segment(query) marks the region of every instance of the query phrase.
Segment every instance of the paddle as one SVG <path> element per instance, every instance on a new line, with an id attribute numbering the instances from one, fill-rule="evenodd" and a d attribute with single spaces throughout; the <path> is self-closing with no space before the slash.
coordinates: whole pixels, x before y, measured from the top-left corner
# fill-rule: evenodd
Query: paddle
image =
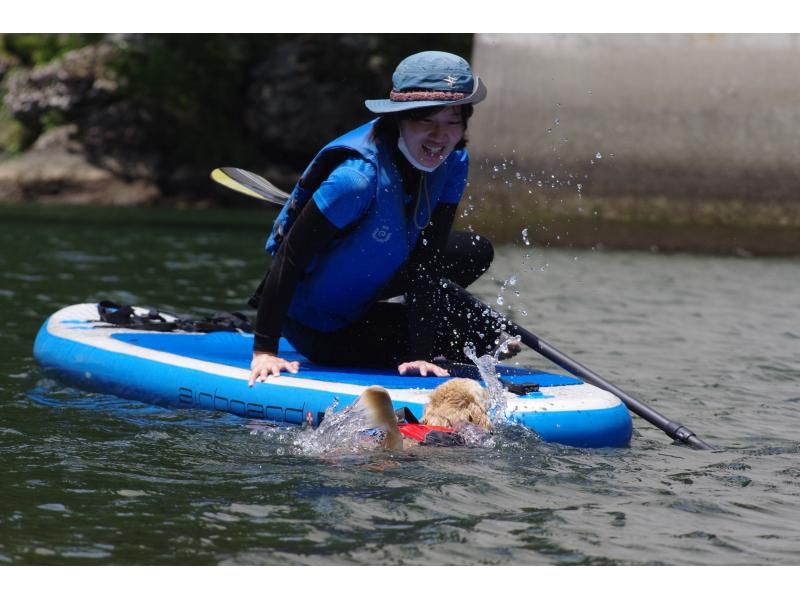
<path id="1" fill-rule="evenodd" d="M 608 391 L 616 396 L 633 412 L 663 431 L 671 438 L 682 442 L 696 449 L 713 449 L 713 447 L 705 442 L 684 425 L 669 419 L 630 395 L 535 335 L 509 320 L 473 296 L 459 285 L 443 277 L 440 283 L 466 303 L 478 307 L 481 311 L 490 313 L 507 326 L 505 331 L 514 336 L 519 336 L 524 344 L 574 375 L 591 384 Z"/>
<path id="2" fill-rule="evenodd" d="M 289 194 L 281 190 L 259 175 L 239 168 L 231 167 L 222 167 L 212 171 L 211 178 L 219 184 L 235 191 L 281 206 L 286 203 Z"/>
<path id="3" fill-rule="evenodd" d="M 684 425 L 669 419 L 630 395 L 530 332 L 504 317 L 476 298 L 463 288 L 448 279 L 441 279 L 441 283 L 466 302 L 488 311 L 506 324 L 508 334 L 519 335 L 523 343 L 560 367 L 584 380 L 617 396 L 630 410 L 666 433 L 670 438 L 677 440 L 697 449 L 714 449 Z M 279 205 L 284 205 L 289 195 L 258 175 L 239 168 L 225 167 L 216 169 L 211 174 L 214 181 L 235 191 Z"/>

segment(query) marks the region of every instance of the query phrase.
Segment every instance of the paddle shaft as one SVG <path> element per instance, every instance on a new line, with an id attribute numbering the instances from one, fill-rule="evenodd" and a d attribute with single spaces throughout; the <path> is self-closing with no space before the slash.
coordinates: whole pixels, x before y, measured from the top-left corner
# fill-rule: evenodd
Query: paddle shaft
<path id="1" fill-rule="evenodd" d="M 512 335 L 518 335 L 524 344 L 567 371 L 590 383 L 615 395 L 633 412 L 663 431 L 671 438 L 682 442 L 696 449 L 713 449 L 686 426 L 671 420 L 627 393 L 532 333 L 499 314 L 458 285 L 447 279 L 441 279 L 442 285 L 453 291 L 463 300 L 493 313 L 503 320 L 506 325 L 506 332 Z"/>

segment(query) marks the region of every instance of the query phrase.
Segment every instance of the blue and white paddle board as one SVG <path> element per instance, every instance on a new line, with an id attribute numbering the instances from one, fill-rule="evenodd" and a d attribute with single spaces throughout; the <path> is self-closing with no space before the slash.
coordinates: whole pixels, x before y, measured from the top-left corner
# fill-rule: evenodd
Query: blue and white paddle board
<path id="1" fill-rule="evenodd" d="M 68 306 L 52 315 L 42 326 L 34 344 L 34 356 L 45 371 L 83 389 L 170 407 L 225 411 L 247 418 L 294 424 L 319 423 L 326 409 L 336 402 L 338 409 L 352 403 L 368 385 L 381 385 L 388 390 L 396 408 L 407 407 L 419 419 L 431 390 L 447 378 L 403 376 L 392 370 L 340 368 L 313 364 L 282 339 L 280 350 L 284 358 L 301 362 L 298 374 L 285 373 L 248 387 L 253 335 L 237 332 L 162 332 L 126 329 L 100 321 L 96 303 Z M 517 384 L 539 384 L 539 389 L 520 396 L 507 393 L 506 417 L 535 431 L 545 441 L 580 447 L 627 447 L 632 433 L 632 418 L 623 403 L 612 394 L 571 377 L 529 369 L 499 366 L 497 370 L 504 380 Z M 134 308 L 136 314 L 146 314 L 148 309 Z"/>

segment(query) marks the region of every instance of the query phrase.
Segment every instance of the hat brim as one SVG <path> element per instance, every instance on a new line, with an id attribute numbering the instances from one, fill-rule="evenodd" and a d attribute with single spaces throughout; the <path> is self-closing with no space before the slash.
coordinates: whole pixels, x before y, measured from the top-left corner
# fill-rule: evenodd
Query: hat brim
<path id="1" fill-rule="evenodd" d="M 468 104 L 476 104 L 484 100 L 487 94 L 487 90 L 480 78 L 476 76 L 473 91 L 470 95 L 462 99 L 449 101 L 445 100 L 396 101 L 388 99 L 370 100 L 365 100 L 365 105 L 371 112 L 379 114 L 400 112 L 414 109 L 441 106 L 454 106 Z"/>

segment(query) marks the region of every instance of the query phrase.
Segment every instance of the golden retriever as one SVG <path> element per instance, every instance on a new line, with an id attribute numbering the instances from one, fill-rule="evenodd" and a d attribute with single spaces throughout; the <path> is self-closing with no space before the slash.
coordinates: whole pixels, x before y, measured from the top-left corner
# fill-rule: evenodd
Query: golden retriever
<path id="1" fill-rule="evenodd" d="M 426 404 L 421 421 L 422 424 L 440 426 L 457 429 L 466 424 L 472 424 L 491 431 L 492 425 L 486 410 L 488 406 L 488 391 L 475 380 L 462 378 L 454 378 L 437 387 L 430 395 L 430 401 Z"/>
<path id="2" fill-rule="evenodd" d="M 430 395 L 430 401 L 426 404 L 420 424 L 458 429 L 468 424 L 487 430 L 492 430 L 492 425 L 486 410 L 488 406 L 488 393 L 476 380 L 458 378 L 454 378 L 438 386 Z M 381 443 L 381 447 L 390 450 L 398 450 L 417 443 L 407 440 L 404 444 L 404 438 L 399 429 L 398 422 L 388 391 L 380 386 L 371 386 L 364 390 L 353 408 L 360 410 L 366 410 L 370 415 L 372 422 L 375 426 L 383 429 L 385 435 Z"/>

